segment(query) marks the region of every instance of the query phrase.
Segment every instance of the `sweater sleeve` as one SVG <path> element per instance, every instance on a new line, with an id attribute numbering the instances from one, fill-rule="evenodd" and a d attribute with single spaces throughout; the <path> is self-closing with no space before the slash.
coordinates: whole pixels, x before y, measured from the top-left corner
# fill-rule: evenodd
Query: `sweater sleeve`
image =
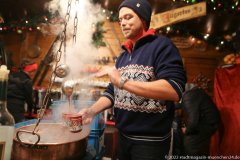
<path id="1" fill-rule="evenodd" d="M 184 69 L 182 60 L 178 50 L 174 44 L 168 38 L 164 37 L 160 37 L 160 44 L 157 49 L 156 56 L 155 65 L 156 71 L 155 69 L 157 79 L 164 79 L 168 81 L 176 91 L 179 97 L 180 100 L 184 91 L 184 87 L 186 82 L 186 74 Z"/>
<path id="2" fill-rule="evenodd" d="M 113 106 L 114 102 L 114 87 L 110 82 L 106 89 L 103 93 L 102 96 L 104 96 L 108 98 L 112 103 Z"/>

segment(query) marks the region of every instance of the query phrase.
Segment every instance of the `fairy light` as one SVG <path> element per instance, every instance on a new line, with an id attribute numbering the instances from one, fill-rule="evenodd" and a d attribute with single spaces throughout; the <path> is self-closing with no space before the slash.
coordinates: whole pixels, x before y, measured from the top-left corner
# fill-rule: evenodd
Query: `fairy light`
<path id="1" fill-rule="evenodd" d="M 207 40 L 209 36 L 209 34 L 205 34 L 207 35 L 204 35 L 204 39 Z"/>
<path id="2" fill-rule="evenodd" d="M 219 8 L 223 6 L 222 5 L 221 3 L 218 3 L 218 6 Z"/>
<path id="3" fill-rule="evenodd" d="M 233 32 L 232 35 L 234 37 L 238 34 L 235 32 Z"/>
<path id="4" fill-rule="evenodd" d="M 20 34 L 22 34 L 22 30 L 21 29 L 17 29 L 17 33 Z"/>
<path id="5" fill-rule="evenodd" d="M 169 25 L 166 29 L 168 33 L 171 29 L 171 28 Z"/>
<path id="6" fill-rule="evenodd" d="M 22 22 L 26 22 L 22 25 L 22 23 L 11 23 L 0 24 L 0 30 L 1 32 L 10 31 L 16 31 L 16 33 L 19 29 L 23 31 L 27 29 L 27 30 L 32 30 L 36 29 L 40 30 L 40 29 L 36 23 L 47 23 L 47 21 L 50 21 L 49 17 L 45 16 L 47 15 L 42 15 L 41 17 L 40 15 L 40 20 L 30 19 L 29 19 Z M 240 12 L 240 7 L 239 0 L 234 0 L 234 2 L 229 2 L 229 3 L 223 0 L 207 0 L 208 9 L 209 9 L 213 12 L 219 13 L 226 12 L 234 13 L 239 14 Z M 202 40 L 209 41 L 209 43 L 213 42 L 214 44 L 219 43 L 220 48 L 224 46 L 221 46 L 218 40 L 218 38 L 224 39 L 224 36 L 220 37 L 208 34 L 196 33 L 196 36 L 194 32 L 193 36 L 195 36 L 202 39 Z M 113 11 L 108 10 L 106 9 L 102 9 L 101 13 L 105 15 L 105 19 L 115 21 L 118 19 L 117 14 Z M 169 26 L 164 29 L 157 31 L 160 33 L 166 32 L 168 34 L 171 32 L 179 33 L 179 30 L 178 30 L 174 28 L 176 26 L 172 25 L 174 26 Z M 200 2 L 200 0 L 172 0 L 173 3 L 176 3 L 180 1 L 186 3 L 193 3 Z M 180 26 L 180 32 L 184 34 L 188 33 L 186 34 L 192 33 L 188 31 L 190 30 L 186 30 Z M 196 40 L 195 37 L 189 37 L 190 39 L 189 40 L 193 42 L 197 41 Z M 230 43 L 233 41 L 231 40 L 233 39 L 229 40 L 225 38 L 225 42 Z M 209 30 L 204 33 L 211 33 L 210 30 Z M 235 33 L 231 33 L 233 38 Z M 223 45 L 224 41 L 220 43 Z M 93 27 L 93 30 L 95 30 L 95 27 Z M 227 44 L 226 46 L 223 47 L 227 47 Z"/>
<path id="7" fill-rule="evenodd" d="M 193 44 L 195 43 L 196 39 L 196 38 L 192 36 L 191 38 L 190 36 L 190 43 Z"/>
<path id="8" fill-rule="evenodd" d="M 191 39 L 192 42 L 195 42 L 196 40 L 195 36 L 194 38 L 193 36 Z"/>

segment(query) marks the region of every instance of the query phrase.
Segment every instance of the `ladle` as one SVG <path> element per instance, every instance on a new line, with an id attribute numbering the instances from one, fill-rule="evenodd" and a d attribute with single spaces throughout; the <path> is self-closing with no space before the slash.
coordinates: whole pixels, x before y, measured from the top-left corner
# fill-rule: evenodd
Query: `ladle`
<path id="1" fill-rule="evenodd" d="M 64 55 L 63 59 L 64 57 L 63 61 L 64 59 L 64 63 L 56 67 L 55 72 L 56 76 L 60 78 L 64 78 L 65 77 L 69 74 L 70 70 L 71 69 L 67 66 L 66 61 L 66 39 L 64 39 L 64 52 L 63 57 Z M 66 38 L 66 35 L 65 36 Z"/>
<path id="2" fill-rule="evenodd" d="M 65 64 L 62 64 L 60 65 L 56 68 L 55 73 L 57 77 L 62 78 L 66 77 L 69 73 L 70 71 L 69 67 Z"/>
<path id="3" fill-rule="evenodd" d="M 74 89 L 74 85 L 75 85 L 74 81 L 68 80 L 64 82 L 63 82 L 62 86 L 62 90 L 63 92 L 66 96 L 68 100 L 69 104 L 69 112 L 72 112 L 71 107 L 72 109 L 71 104 L 71 97 L 73 93 Z"/>

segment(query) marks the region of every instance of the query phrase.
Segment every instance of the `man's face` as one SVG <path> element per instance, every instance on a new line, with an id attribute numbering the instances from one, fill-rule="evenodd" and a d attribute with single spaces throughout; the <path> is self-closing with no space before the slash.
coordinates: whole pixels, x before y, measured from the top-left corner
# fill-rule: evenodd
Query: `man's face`
<path id="1" fill-rule="evenodd" d="M 125 38 L 133 40 L 137 40 L 140 36 L 141 37 L 144 30 L 143 24 L 142 21 L 135 12 L 131 9 L 126 7 L 122 7 L 119 12 L 119 21 L 121 28 L 123 34 Z"/>

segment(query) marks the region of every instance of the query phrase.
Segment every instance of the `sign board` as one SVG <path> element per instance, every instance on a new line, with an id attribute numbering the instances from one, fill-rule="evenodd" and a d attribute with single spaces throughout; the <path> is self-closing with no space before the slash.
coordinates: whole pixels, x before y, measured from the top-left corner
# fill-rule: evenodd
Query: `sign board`
<path id="1" fill-rule="evenodd" d="M 182 21 L 198 17 L 206 15 L 206 2 L 201 2 L 196 4 L 195 4 L 179 8 L 168 11 L 161 13 L 153 15 L 151 18 L 150 28 L 154 28 L 155 29 L 168 25 Z"/>

